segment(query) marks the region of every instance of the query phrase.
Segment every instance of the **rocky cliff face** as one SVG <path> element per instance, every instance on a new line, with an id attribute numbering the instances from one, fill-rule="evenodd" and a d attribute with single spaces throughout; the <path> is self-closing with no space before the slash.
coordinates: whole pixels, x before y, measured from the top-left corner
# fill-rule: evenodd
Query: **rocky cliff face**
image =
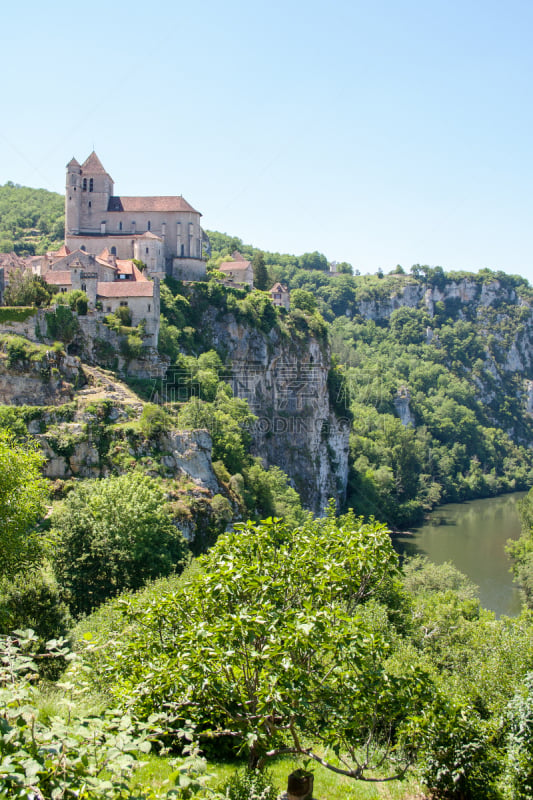
<path id="1" fill-rule="evenodd" d="M 298 340 L 284 336 L 277 327 L 268 334 L 238 322 L 230 314 L 220 320 L 213 311 L 206 316 L 205 324 L 209 326 L 215 347 L 226 352 L 231 368 L 226 378 L 231 384 L 235 395 L 247 400 L 257 419 L 252 431 L 254 454 L 262 458 L 266 466 L 277 465 L 286 472 L 305 505 L 316 513 L 322 513 L 331 497 L 342 503 L 345 497 L 348 471 L 349 421 L 334 412 L 328 387 L 330 353 L 327 345 L 308 335 Z"/>
<path id="2" fill-rule="evenodd" d="M 421 306 L 426 308 L 433 317 L 436 303 L 454 300 L 465 305 L 473 302 L 482 307 L 494 306 L 503 302 L 513 304 L 520 302 L 514 289 L 507 289 L 497 280 L 481 284 L 476 281 L 465 279 L 455 281 L 448 281 L 441 287 L 431 286 L 411 280 L 406 282 L 401 288 L 389 296 L 358 301 L 358 312 L 364 319 L 383 320 L 388 319 L 394 311 L 402 307 L 416 308 Z"/>

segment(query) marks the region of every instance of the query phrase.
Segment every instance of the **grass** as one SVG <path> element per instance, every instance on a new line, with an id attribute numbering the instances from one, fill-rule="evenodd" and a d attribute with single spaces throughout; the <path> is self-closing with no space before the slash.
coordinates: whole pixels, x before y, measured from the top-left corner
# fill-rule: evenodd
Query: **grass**
<path id="1" fill-rule="evenodd" d="M 423 795 L 419 786 L 415 780 L 409 779 L 384 783 L 372 783 L 353 780 L 333 773 L 317 765 L 314 774 L 314 785 L 313 796 L 314 800 L 422 800 Z M 151 755 L 146 758 L 142 767 L 136 772 L 134 783 L 148 784 L 156 791 L 163 790 L 165 782 L 169 779 L 175 768 L 173 759 Z M 290 758 L 280 758 L 268 763 L 267 768 L 271 774 L 275 786 L 279 792 L 286 791 L 288 775 L 294 770 L 301 766 L 301 762 Z M 236 769 L 244 769 L 244 762 L 207 762 L 207 773 L 212 776 L 208 786 L 218 790 Z"/>

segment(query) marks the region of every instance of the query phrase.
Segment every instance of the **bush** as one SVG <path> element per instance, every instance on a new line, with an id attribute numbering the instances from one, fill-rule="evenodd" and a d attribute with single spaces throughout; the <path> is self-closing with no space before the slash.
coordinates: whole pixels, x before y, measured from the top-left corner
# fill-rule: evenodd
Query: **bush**
<path id="1" fill-rule="evenodd" d="M 139 422 L 140 426 L 143 433 L 146 438 L 150 438 L 156 435 L 169 430 L 172 426 L 172 421 L 167 412 L 162 407 L 152 403 L 147 403 L 144 407 Z"/>
<path id="2" fill-rule="evenodd" d="M 508 707 L 507 714 L 508 725 L 506 766 L 504 777 L 504 795 L 509 800 L 529 800 L 533 795 L 533 673 L 529 672 L 526 677 L 523 684 L 518 690 Z"/>
<path id="3" fill-rule="evenodd" d="M 67 344 L 73 340 L 79 329 L 79 323 L 77 319 L 73 314 L 69 307 L 62 305 L 58 305 L 54 311 L 46 313 L 47 336 L 52 339 L 61 341 Z"/>
<path id="4" fill-rule="evenodd" d="M 61 506 L 54 510 L 52 519 L 55 548 L 53 556 L 58 577 L 64 588 L 69 604 L 75 613 L 86 612 L 123 590 L 140 588 L 148 579 L 182 570 L 187 549 L 180 531 L 174 526 L 172 515 L 165 505 L 165 494 L 156 481 L 138 471 L 127 474 L 78 484 Z"/>
<path id="5" fill-rule="evenodd" d="M 272 782 L 272 776 L 267 772 L 263 772 L 246 770 L 233 773 L 227 781 L 222 785 L 221 790 L 225 800 L 276 800 L 277 796 L 277 792 Z"/>

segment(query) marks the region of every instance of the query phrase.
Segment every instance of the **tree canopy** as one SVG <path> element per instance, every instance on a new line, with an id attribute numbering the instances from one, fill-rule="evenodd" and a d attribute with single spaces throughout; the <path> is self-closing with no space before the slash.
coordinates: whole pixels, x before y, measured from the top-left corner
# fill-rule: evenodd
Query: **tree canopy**
<path id="1" fill-rule="evenodd" d="M 46 499 L 48 495 L 46 485 L 40 474 L 40 469 L 44 462 L 43 456 L 30 442 L 16 443 L 8 432 L 0 430 L 0 568 L 2 576 L 9 576 L 38 559 L 40 550 L 39 539 L 34 533 L 35 524 L 44 513 Z"/>

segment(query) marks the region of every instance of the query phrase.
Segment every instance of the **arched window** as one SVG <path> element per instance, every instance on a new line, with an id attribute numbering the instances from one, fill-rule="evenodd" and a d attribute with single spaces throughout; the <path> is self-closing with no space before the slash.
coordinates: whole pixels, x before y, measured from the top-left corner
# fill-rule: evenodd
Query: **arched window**
<path id="1" fill-rule="evenodd" d="M 82 283 L 81 286 L 81 290 L 85 292 L 86 290 L 86 284 Z"/>
<path id="2" fill-rule="evenodd" d="M 93 192 L 93 178 L 90 178 L 89 183 L 89 192 Z"/>
<path id="3" fill-rule="evenodd" d="M 90 200 L 88 203 L 88 207 L 90 208 L 92 207 L 92 203 Z"/>
<path id="4" fill-rule="evenodd" d="M 87 180 L 85 177 L 83 180 L 83 187 L 82 185 L 83 191 L 85 191 L 87 190 Z"/>
<path id="5" fill-rule="evenodd" d="M 111 255 L 116 255 L 117 253 L 116 247 L 114 246 L 112 246 L 111 249 Z"/>
<path id="6" fill-rule="evenodd" d="M 121 222 L 119 222 L 119 231 L 122 231 L 123 227 L 123 223 Z"/>
<path id="7" fill-rule="evenodd" d="M 150 231 L 151 231 L 151 221 L 148 221 L 147 224 L 147 230 Z"/>
<path id="8" fill-rule="evenodd" d="M 83 244 L 80 249 L 83 251 L 86 251 L 86 248 Z"/>

